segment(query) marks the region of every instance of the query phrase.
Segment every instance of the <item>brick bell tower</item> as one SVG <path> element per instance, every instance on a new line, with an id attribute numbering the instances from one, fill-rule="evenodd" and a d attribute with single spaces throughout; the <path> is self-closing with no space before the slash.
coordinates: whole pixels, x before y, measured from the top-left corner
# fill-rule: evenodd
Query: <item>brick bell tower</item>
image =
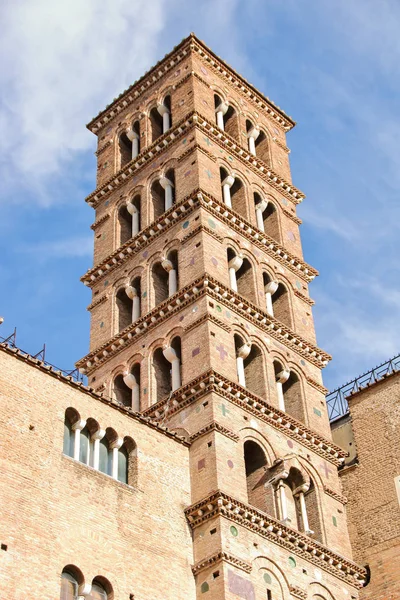
<path id="1" fill-rule="evenodd" d="M 95 209 L 94 236 L 94 265 L 81 280 L 92 289 L 90 353 L 77 363 L 97 391 L 167 427 L 190 440 L 191 505 L 184 508 L 193 539 L 193 571 L 198 599 L 355 599 L 366 578 L 365 570 L 352 562 L 346 519 L 346 506 L 337 472 L 345 453 L 332 443 L 320 371 L 331 358 L 316 344 L 308 285 L 318 273 L 303 260 L 296 207 L 305 196 L 292 184 L 286 135 L 296 123 L 226 64 L 192 34 L 87 125 L 98 137 L 97 188 L 86 200 Z"/>

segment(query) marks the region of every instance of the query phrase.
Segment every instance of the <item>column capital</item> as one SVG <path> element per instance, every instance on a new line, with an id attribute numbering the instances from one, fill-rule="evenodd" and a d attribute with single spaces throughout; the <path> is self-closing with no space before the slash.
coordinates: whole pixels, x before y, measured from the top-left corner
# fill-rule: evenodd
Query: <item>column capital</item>
<path id="1" fill-rule="evenodd" d="M 106 432 L 102 429 L 99 429 L 93 433 L 91 437 L 92 440 L 100 440 L 104 437 Z"/>
<path id="2" fill-rule="evenodd" d="M 238 357 L 243 359 L 247 358 L 250 353 L 251 349 L 251 343 L 247 342 L 237 349 L 237 355 Z"/>
<path id="3" fill-rule="evenodd" d="M 283 370 L 279 372 L 276 376 L 276 382 L 284 384 L 289 378 L 290 376 L 290 370 L 288 369 L 283 369 Z"/>
<path id="4" fill-rule="evenodd" d="M 279 286 L 279 282 L 275 280 L 274 280 L 267 283 L 264 288 L 265 293 L 270 293 L 272 296 L 276 292 Z"/>
<path id="5" fill-rule="evenodd" d="M 255 126 L 256 127 L 252 127 L 247 134 L 248 139 L 249 138 L 253 138 L 256 141 L 260 134 L 260 130 L 259 128 Z"/>
<path id="6" fill-rule="evenodd" d="M 79 420 L 72 425 L 72 428 L 75 432 L 77 430 L 81 430 L 85 427 L 86 423 L 86 420 Z"/>
<path id="7" fill-rule="evenodd" d="M 126 134 L 129 140 L 132 141 L 135 139 L 139 139 L 139 134 L 134 130 L 126 130 Z"/>
<path id="8" fill-rule="evenodd" d="M 135 376 L 131 373 L 127 372 L 123 372 L 123 380 L 126 386 L 131 390 L 139 386 Z"/>
<path id="9" fill-rule="evenodd" d="M 173 182 L 166 177 L 165 176 L 161 176 L 163 177 L 160 177 L 159 182 L 161 186 L 164 190 L 169 186 L 173 188 L 174 186 Z"/>
<path id="10" fill-rule="evenodd" d="M 168 115 L 170 112 L 168 108 L 165 104 L 160 103 L 158 104 L 157 105 L 157 109 L 158 113 L 162 116 L 167 113 Z"/>
<path id="11" fill-rule="evenodd" d="M 228 175 L 222 182 L 222 186 L 226 186 L 225 185 L 229 186 L 229 188 L 231 188 L 235 181 L 235 177 L 232 173 L 231 175 Z"/>
<path id="12" fill-rule="evenodd" d="M 117 439 L 111 442 L 110 444 L 110 448 L 113 449 L 118 449 L 123 445 L 124 441 L 122 438 L 117 438 Z"/>
<path id="13" fill-rule="evenodd" d="M 224 115 L 225 115 L 229 108 L 229 104 L 227 102 L 223 101 L 215 108 L 215 112 L 217 113 L 220 112 Z"/>
<path id="14" fill-rule="evenodd" d="M 138 296 L 138 294 L 137 289 L 133 286 L 129 285 L 126 285 L 125 290 L 126 293 L 129 299 L 134 300 L 132 299 Z"/>
<path id="15" fill-rule="evenodd" d="M 163 346 L 163 354 L 166 359 L 168 362 L 172 363 L 177 360 L 179 360 L 175 350 L 170 346 Z"/>
<path id="16" fill-rule="evenodd" d="M 139 211 L 137 208 L 132 202 L 128 201 L 126 205 L 126 210 L 127 208 L 128 213 L 132 215 L 138 213 Z"/>
<path id="17" fill-rule="evenodd" d="M 171 260 L 165 258 L 161 261 L 161 265 L 165 271 L 169 272 L 174 269 L 174 266 Z"/>
<path id="18" fill-rule="evenodd" d="M 241 255 L 237 255 L 231 259 L 228 264 L 229 269 L 230 268 L 233 268 L 235 271 L 236 272 L 240 269 L 243 263 L 243 258 Z"/>
<path id="19" fill-rule="evenodd" d="M 268 204 L 268 200 L 266 199 L 261 199 L 261 201 L 256 204 L 255 207 L 256 210 L 260 210 L 262 213 L 267 208 Z"/>

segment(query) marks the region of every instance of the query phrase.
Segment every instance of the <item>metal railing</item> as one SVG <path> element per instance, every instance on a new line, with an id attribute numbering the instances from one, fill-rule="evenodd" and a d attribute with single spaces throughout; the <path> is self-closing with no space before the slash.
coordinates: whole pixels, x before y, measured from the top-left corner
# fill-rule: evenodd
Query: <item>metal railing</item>
<path id="1" fill-rule="evenodd" d="M 72 378 L 75 382 L 85 382 L 85 379 L 84 375 L 80 374 L 78 369 L 68 370 L 62 369 L 45 360 L 46 349 L 46 345 L 44 344 L 42 349 L 38 352 L 36 354 L 32 354 L 20 348 L 16 344 L 16 336 L 17 330 L 15 328 L 12 334 L 5 338 L 0 336 L 0 344 L 6 345 L 10 348 L 15 348 L 24 354 L 30 356 L 31 358 L 39 360 L 43 365 L 47 367 L 51 367 L 55 371 L 59 371 L 63 376 Z"/>
<path id="2" fill-rule="evenodd" d="M 388 375 L 396 372 L 400 370 L 400 354 L 367 372 L 337 389 L 331 392 L 326 396 L 326 400 L 328 408 L 328 415 L 331 422 L 345 415 L 349 412 L 349 408 L 347 398 L 352 394 L 366 388 L 371 385 L 379 381 Z"/>

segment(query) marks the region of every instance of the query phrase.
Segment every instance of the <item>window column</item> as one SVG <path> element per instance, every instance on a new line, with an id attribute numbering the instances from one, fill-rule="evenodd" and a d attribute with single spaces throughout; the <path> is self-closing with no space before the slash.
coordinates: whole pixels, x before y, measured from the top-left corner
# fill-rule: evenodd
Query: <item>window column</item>
<path id="1" fill-rule="evenodd" d="M 125 287 L 125 291 L 128 297 L 128 298 L 132 300 L 132 322 L 134 322 L 141 317 L 141 313 L 140 298 L 137 290 L 134 286 L 128 285 Z"/>
<path id="2" fill-rule="evenodd" d="M 158 113 L 162 116 L 163 122 L 163 134 L 167 132 L 169 130 L 170 126 L 170 112 L 168 107 L 164 104 L 158 104 L 157 109 Z"/>
<path id="3" fill-rule="evenodd" d="M 289 369 L 284 369 L 276 375 L 276 384 L 278 399 L 278 408 L 283 411 L 285 411 L 285 406 L 283 390 L 283 384 L 289 379 L 290 373 Z"/>
<path id="4" fill-rule="evenodd" d="M 255 206 L 256 216 L 257 228 L 263 232 L 265 232 L 263 214 L 268 204 L 268 200 L 262 199 L 261 202 L 257 203 Z"/>
<path id="5" fill-rule="evenodd" d="M 110 445 L 110 447 L 112 451 L 112 472 L 111 474 L 114 479 L 118 480 L 118 451 L 121 447 L 123 444 L 123 439 L 121 438 L 117 438 L 117 439 L 113 441 Z"/>
<path id="6" fill-rule="evenodd" d="M 72 429 L 74 430 L 74 453 L 73 457 L 74 459 L 79 461 L 80 455 L 80 435 L 86 424 L 86 420 L 80 420 L 78 421 L 72 425 Z"/>
<path id="7" fill-rule="evenodd" d="M 133 237 L 139 233 L 139 220 L 140 214 L 139 210 L 133 203 L 129 202 L 128 202 L 126 206 L 128 212 L 132 217 L 132 237 Z"/>
<path id="8" fill-rule="evenodd" d="M 222 182 L 223 201 L 228 208 L 232 208 L 231 196 L 230 189 L 233 185 L 235 181 L 235 177 L 232 175 L 228 175 Z"/>
<path id="9" fill-rule="evenodd" d="M 244 369 L 244 361 L 250 353 L 251 349 L 251 343 L 246 343 L 236 350 L 237 354 L 236 360 L 238 379 L 239 384 L 246 388 L 245 372 Z"/>
<path id="10" fill-rule="evenodd" d="M 159 181 L 159 182 L 161 186 L 164 190 L 164 205 L 165 211 L 169 210 L 173 205 L 173 190 L 174 186 L 172 182 L 166 177 L 161 177 Z"/>
<path id="11" fill-rule="evenodd" d="M 256 154 L 256 148 L 255 143 L 260 134 L 260 130 L 256 127 L 252 127 L 254 128 L 251 128 L 247 135 L 248 138 L 249 150 L 250 153 L 255 156 Z"/>
<path id="12" fill-rule="evenodd" d="M 100 444 L 100 440 L 104 437 L 105 433 L 105 430 L 99 429 L 93 434 L 91 439 L 93 440 L 93 468 L 97 470 L 99 470 L 99 460 Z"/>
<path id="13" fill-rule="evenodd" d="M 132 143 L 132 159 L 133 159 L 137 157 L 139 153 L 139 135 L 136 131 L 132 130 L 127 130 L 126 134 L 128 138 Z"/>
<path id="14" fill-rule="evenodd" d="M 161 262 L 161 265 L 168 274 L 168 296 L 171 296 L 177 292 L 177 271 L 172 261 L 166 258 Z"/>
<path id="15" fill-rule="evenodd" d="M 226 102 L 221 102 L 217 108 L 215 109 L 217 126 L 222 130 L 224 130 L 224 116 L 228 110 L 229 106 Z"/>
<path id="16" fill-rule="evenodd" d="M 238 290 L 237 284 L 236 273 L 241 267 L 243 263 L 243 258 L 241 255 L 237 255 L 231 259 L 228 263 L 229 272 L 229 276 L 230 286 L 233 291 L 237 292 Z"/>
<path id="17" fill-rule="evenodd" d="M 140 412 L 140 387 L 138 382 L 134 374 L 126 372 L 123 375 L 123 380 L 125 384 L 132 392 L 132 405 L 131 403 L 132 409 L 136 412 Z"/>
<path id="18" fill-rule="evenodd" d="M 269 281 L 264 287 L 266 303 L 266 311 L 269 315 L 273 317 L 274 316 L 273 309 L 272 297 L 275 292 L 277 291 L 279 284 L 279 282 L 275 280 L 271 281 Z"/>
<path id="19" fill-rule="evenodd" d="M 171 365 L 171 391 L 173 392 L 178 389 L 181 385 L 180 362 L 179 358 L 176 353 L 172 346 L 167 346 L 163 348 L 163 354 L 166 359 Z"/>
<path id="20" fill-rule="evenodd" d="M 315 532 L 310 529 L 309 524 L 306 506 L 305 497 L 305 492 L 307 492 L 309 488 L 309 485 L 303 485 L 298 493 L 299 504 L 304 533 L 311 535 Z"/>

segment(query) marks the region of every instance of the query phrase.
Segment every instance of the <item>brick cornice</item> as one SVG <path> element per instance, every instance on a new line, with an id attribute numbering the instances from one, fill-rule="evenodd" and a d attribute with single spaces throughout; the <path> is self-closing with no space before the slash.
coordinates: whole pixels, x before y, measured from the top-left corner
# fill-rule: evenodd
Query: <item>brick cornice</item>
<path id="1" fill-rule="evenodd" d="M 230 151 L 245 167 L 250 169 L 279 193 L 295 204 L 299 203 L 306 197 L 302 192 L 287 182 L 258 157 L 251 154 L 247 148 L 242 147 L 238 141 L 197 112 L 194 111 L 188 114 L 135 158 L 98 188 L 88 195 L 85 202 L 96 208 L 101 200 L 106 198 L 114 191 L 118 189 L 127 182 L 127 178 L 138 172 L 138 170 L 145 166 L 160 154 L 167 147 L 196 127 L 210 137 L 224 149 Z"/>
<path id="2" fill-rule="evenodd" d="M 218 517 L 224 517 L 280 546 L 319 567 L 336 577 L 357 588 L 361 588 L 366 578 L 366 570 L 352 561 L 335 552 L 313 539 L 296 530 L 284 525 L 279 521 L 254 507 L 244 503 L 221 491 L 217 490 L 199 502 L 187 508 L 185 514 L 192 530 L 209 520 Z"/>
<path id="3" fill-rule="evenodd" d="M 123 406 L 112 399 L 97 393 L 94 389 L 83 384 L 82 382 L 74 380 L 72 376 L 66 375 L 60 370 L 24 352 L 18 348 L 12 348 L 4 343 L 0 343 L 0 351 L 13 357 L 39 370 L 45 374 L 56 379 L 82 393 L 88 395 L 101 402 L 108 405 L 131 418 L 169 437 L 186 446 L 190 445 L 185 439 L 167 428 L 151 420 L 147 417 L 139 413 L 133 411 L 131 408 Z"/>
<path id="4" fill-rule="evenodd" d="M 87 124 L 87 128 L 94 133 L 98 133 L 102 128 L 141 96 L 180 63 L 188 54 L 192 50 L 196 51 L 211 68 L 224 76 L 248 99 L 252 100 L 259 110 L 265 110 L 282 129 L 286 131 L 294 126 L 295 122 L 270 100 L 262 94 L 222 60 L 218 57 L 202 42 L 192 33 L 162 59 L 146 73 L 123 92 L 109 105 Z"/>
<path id="5" fill-rule="evenodd" d="M 324 491 L 325 493 L 339 502 L 344 505 L 346 505 L 348 501 L 347 497 L 344 496 L 336 492 L 328 487 L 324 486 Z"/>
<path id="6" fill-rule="evenodd" d="M 81 282 L 90 287 L 120 265 L 124 264 L 130 257 L 146 247 L 154 240 L 200 206 L 204 208 L 211 214 L 245 237 L 261 250 L 308 283 L 318 275 L 318 271 L 299 258 L 289 252 L 280 244 L 252 225 L 237 213 L 209 194 L 201 190 L 194 190 L 190 195 L 174 205 L 154 222 L 102 260 L 94 267 L 90 269 L 81 277 Z M 199 226 L 198 230 L 202 229 L 220 241 L 222 237 L 204 226 Z M 193 231 L 183 238 L 182 242 L 192 237 Z"/>
<path id="7" fill-rule="evenodd" d="M 331 356 L 298 335 L 285 325 L 242 296 L 222 284 L 217 280 L 206 273 L 204 275 L 183 288 L 156 307 L 99 347 L 78 361 L 75 366 L 85 369 L 87 373 L 91 373 L 98 366 L 104 363 L 117 354 L 124 348 L 137 341 L 138 338 L 173 315 L 192 302 L 206 295 L 212 298 L 249 321 L 274 338 L 319 368 L 323 368 L 331 358 Z"/>
<path id="8" fill-rule="evenodd" d="M 223 551 L 219 551 L 213 555 L 208 557 L 192 566 L 192 571 L 195 576 L 199 573 L 222 562 L 225 562 L 242 570 L 247 573 L 251 572 L 252 568 L 251 564 L 230 554 Z"/>
<path id="9" fill-rule="evenodd" d="M 215 431 L 236 442 L 240 440 L 239 436 L 229 429 L 215 421 L 213 421 L 194 434 L 190 436 L 189 440 L 191 443 L 201 437 L 213 431 Z"/>
<path id="10" fill-rule="evenodd" d="M 94 231 L 103 223 L 110 218 L 111 214 L 108 212 L 107 212 L 100 218 L 91 225 L 91 229 Z"/>
<path id="11" fill-rule="evenodd" d="M 289 590 L 292 596 L 299 599 L 300 600 L 307 600 L 307 592 L 301 588 L 297 586 L 293 585 L 289 585 Z"/>
<path id="12" fill-rule="evenodd" d="M 95 153 L 95 154 L 97 157 L 101 155 L 107 148 L 113 144 L 113 140 L 109 140 L 106 142 L 101 146 L 98 149 Z"/>
<path id="13" fill-rule="evenodd" d="M 263 399 L 250 392 L 238 384 L 230 380 L 213 370 L 208 370 L 172 394 L 170 403 L 166 397 L 143 412 L 146 416 L 156 419 L 164 419 L 167 410 L 168 418 L 206 395 L 214 393 L 267 423 L 286 436 L 291 438 L 306 448 L 311 450 L 337 467 L 342 463 L 347 453 L 341 448 L 309 428 L 303 423 L 286 413 L 273 406 Z"/>

